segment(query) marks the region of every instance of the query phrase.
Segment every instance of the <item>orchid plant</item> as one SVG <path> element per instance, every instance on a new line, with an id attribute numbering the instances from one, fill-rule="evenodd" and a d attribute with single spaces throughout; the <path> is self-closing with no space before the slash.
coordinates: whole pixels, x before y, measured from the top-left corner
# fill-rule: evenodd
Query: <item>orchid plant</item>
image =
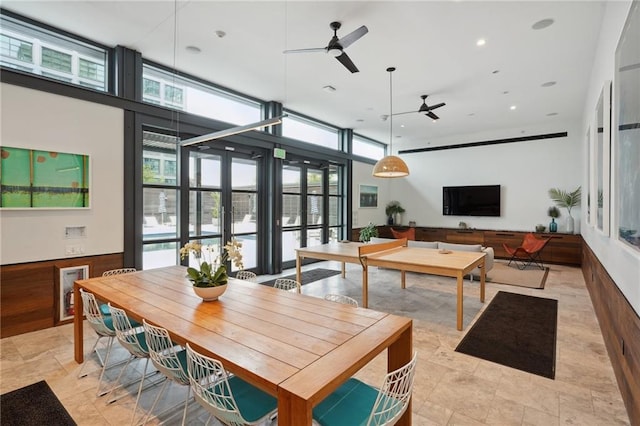
<path id="1" fill-rule="evenodd" d="M 209 245 L 203 245 L 198 242 L 190 242 L 184 245 L 180 250 L 181 261 L 191 255 L 198 261 L 198 267 L 188 267 L 187 270 L 188 277 L 192 282 L 195 287 L 214 287 L 227 284 L 228 280 L 226 265 L 226 261 L 232 261 L 235 267 L 241 270 L 243 269 L 242 252 L 241 254 L 242 242 L 233 238 L 223 246 L 222 253 L 217 253 L 215 246 Z"/>

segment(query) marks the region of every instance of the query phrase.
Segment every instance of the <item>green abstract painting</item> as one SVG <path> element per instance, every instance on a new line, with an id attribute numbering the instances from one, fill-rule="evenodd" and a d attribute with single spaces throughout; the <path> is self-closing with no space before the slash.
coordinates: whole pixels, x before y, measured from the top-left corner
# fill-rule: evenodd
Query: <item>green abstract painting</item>
<path id="1" fill-rule="evenodd" d="M 0 207 L 5 208 L 89 208 L 89 157 L 85 155 L 7 147 L 0 147 L 1 152 L 0 167 Z"/>

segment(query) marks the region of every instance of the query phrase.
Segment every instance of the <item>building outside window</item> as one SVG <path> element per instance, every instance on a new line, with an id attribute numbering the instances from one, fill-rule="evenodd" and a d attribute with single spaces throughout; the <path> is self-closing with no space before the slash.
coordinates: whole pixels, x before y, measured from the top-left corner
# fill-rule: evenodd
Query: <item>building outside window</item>
<path id="1" fill-rule="evenodd" d="M 14 69 L 101 91 L 107 91 L 107 50 L 49 31 L 39 28 L 10 17 L 3 15 L 0 19 L 0 64 L 5 67 Z"/>

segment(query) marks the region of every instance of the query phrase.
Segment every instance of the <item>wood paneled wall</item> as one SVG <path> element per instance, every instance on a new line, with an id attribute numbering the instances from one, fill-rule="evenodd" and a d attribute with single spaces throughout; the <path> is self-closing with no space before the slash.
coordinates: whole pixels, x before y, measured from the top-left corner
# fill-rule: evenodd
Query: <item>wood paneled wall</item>
<path id="1" fill-rule="evenodd" d="M 626 408 L 632 425 L 640 425 L 640 318 L 587 244 L 584 242 L 583 253 L 582 269 L 585 280 L 600 326 L 607 349 Z"/>
<path id="2" fill-rule="evenodd" d="M 56 283 L 58 279 L 56 275 L 61 268 L 83 265 L 89 265 L 89 277 L 100 276 L 104 271 L 123 267 L 123 253 L 104 255 L 9 265 L 0 265 L 0 334 L 2 338 L 56 326 L 59 298 Z"/>

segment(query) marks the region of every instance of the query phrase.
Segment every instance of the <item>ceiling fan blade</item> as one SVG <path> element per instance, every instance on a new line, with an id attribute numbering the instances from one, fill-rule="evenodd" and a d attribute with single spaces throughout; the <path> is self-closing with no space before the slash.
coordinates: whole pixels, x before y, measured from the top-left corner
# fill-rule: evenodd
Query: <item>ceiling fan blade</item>
<path id="1" fill-rule="evenodd" d="M 439 108 L 445 105 L 445 103 L 441 103 L 431 106 L 429 106 L 428 109 L 429 111 L 433 110 L 437 108 Z"/>
<path id="2" fill-rule="evenodd" d="M 434 120 L 438 120 L 439 118 L 436 114 L 430 111 L 426 113 L 426 115 Z"/>
<path id="3" fill-rule="evenodd" d="M 310 48 L 306 49 L 299 49 L 285 50 L 282 52 L 286 54 L 291 53 L 307 53 L 322 52 L 326 52 L 326 48 Z"/>
<path id="4" fill-rule="evenodd" d="M 343 37 L 339 39 L 339 42 L 342 47 L 346 48 L 352 44 L 363 36 L 368 32 L 368 28 L 364 25 Z"/>
<path id="5" fill-rule="evenodd" d="M 416 113 L 416 111 L 408 111 L 406 112 L 396 113 L 392 114 L 393 116 L 409 114 Z"/>
<path id="6" fill-rule="evenodd" d="M 355 65 L 347 55 L 347 54 L 343 52 L 343 53 L 335 58 L 341 63 L 352 73 L 354 73 L 359 72 L 358 68 Z"/>

